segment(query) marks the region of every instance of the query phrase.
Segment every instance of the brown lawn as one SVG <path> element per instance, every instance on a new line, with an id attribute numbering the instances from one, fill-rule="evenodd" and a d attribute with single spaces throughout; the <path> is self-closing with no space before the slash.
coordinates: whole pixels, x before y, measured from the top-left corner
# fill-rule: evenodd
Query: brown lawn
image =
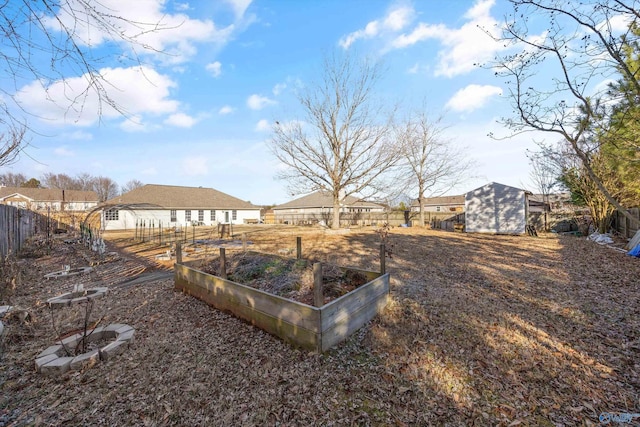
<path id="1" fill-rule="evenodd" d="M 3 341 L 0 365 L 0 414 L 15 425 L 498 425 L 597 425 L 600 413 L 640 413 L 640 260 L 575 236 L 526 237 L 469 235 L 410 228 L 393 228 L 389 237 L 394 253 L 386 262 L 391 276 L 391 298 L 387 310 L 345 342 L 323 355 L 297 350 L 274 337 L 193 298 L 174 291 L 172 277 L 132 283 L 140 274 L 170 268 L 154 261 L 154 255 L 167 250 L 148 243 L 139 243 L 122 234 L 107 235 L 109 249 L 119 251 L 120 257 L 110 256 L 89 275 L 45 281 L 42 276 L 67 264 L 77 268 L 97 259 L 80 246 L 57 242 L 48 255 L 41 249 L 30 250 L 32 257 L 19 259 L 22 275 L 10 297 L 5 293 L 0 305 L 7 303 L 30 310 L 31 320 L 11 319 Z M 96 302 L 92 317 L 104 323 L 127 323 L 136 329 L 136 341 L 130 349 L 109 361 L 53 379 L 34 372 L 34 357 L 54 342 L 55 333 L 51 316 L 45 299 L 70 291 L 75 284 L 109 287 L 111 293 Z M 296 236 L 301 236 L 304 255 L 339 265 L 378 270 L 380 236 L 372 229 L 354 230 L 344 235 L 329 235 L 311 228 L 257 226 L 233 231 L 248 232 L 249 248 L 272 253 L 294 249 Z"/>

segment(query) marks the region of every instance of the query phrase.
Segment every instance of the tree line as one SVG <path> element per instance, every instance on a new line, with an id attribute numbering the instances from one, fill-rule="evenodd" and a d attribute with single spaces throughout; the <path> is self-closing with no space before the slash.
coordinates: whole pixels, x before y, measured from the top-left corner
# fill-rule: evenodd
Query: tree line
<path id="1" fill-rule="evenodd" d="M 99 202 L 103 202 L 119 195 L 140 187 L 144 185 L 141 181 L 134 179 L 120 186 L 109 177 L 99 176 L 94 176 L 87 173 L 81 173 L 73 177 L 66 174 L 44 173 L 40 179 L 32 178 L 28 178 L 22 173 L 8 173 L 0 174 L 0 185 L 8 187 L 39 188 L 46 188 L 66 190 L 93 191 L 97 194 Z"/>

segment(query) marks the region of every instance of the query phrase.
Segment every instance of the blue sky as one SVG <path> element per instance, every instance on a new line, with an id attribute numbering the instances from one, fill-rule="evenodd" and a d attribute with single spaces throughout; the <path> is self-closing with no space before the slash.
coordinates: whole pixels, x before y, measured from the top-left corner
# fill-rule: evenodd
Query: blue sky
<path id="1" fill-rule="evenodd" d="M 99 65 L 113 85 L 111 94 L 128 114 L 125 118 L 106 107 L 98 120 L 96 97 L 88 96 L 80 114 L 67 109 L 60 85 L 53 82 L 47 94 L 37 82 L 21 81 L 16 97 L 24 108 L 38 115 L 29 119 L 34 131 L 27 153 L 18 163 L 0 170 L 39 178 L 44 172 L 109 176 L 121 185 L 134 178 L 146 183 L 211 187 L 256 204 L 282 203 L 290 199 L 284 182 L 273 179 L 279 165 L 267 148 L 270 123 L 289 120 L 300 116 L 294 90 L 318 78 L 323 55 L 334 50 L 381 60 L 386 70 L 377 95 L 407 111 L 426 103 L 428 113 L 433 116 L 444 115 L 448 136 L 478 162 L 473 177 L 449 193 L 462 193 L 494 180 L 508 185 L 531 187 L 525 150 L 536 148 L 531 134 L 500 141 L 489 138 L 487 133 L 508 134 L 496 121 L 511 112 L 504 85 L 491 71 L 473 64 L 490 61 L 502 48 L 477 27 L 493 30 L 507 12 L 508 5 L 503 0 L 443 1 L 311 0 L 243 0 L 178 2 L 155 0 L 126 1 L 104 0 L 100 3 L 138 22 L 165 22 L 168 29 L 144 35 L 144 42 L 165 53 L 141 53 L 141 66 L 121 60 L 128 48 L 105 43 L 96 31 L 92 31 L 92 53 L 103 58 Z M 63 70 L 71 88 L 80 81 L 79 76 Z"/>

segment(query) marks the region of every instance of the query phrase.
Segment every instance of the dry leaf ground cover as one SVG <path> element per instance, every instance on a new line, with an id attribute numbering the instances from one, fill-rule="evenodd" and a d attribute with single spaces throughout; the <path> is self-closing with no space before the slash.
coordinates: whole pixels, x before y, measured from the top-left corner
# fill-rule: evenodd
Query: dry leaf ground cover
<path id="1" fill-rule="evenodd" d="M 597 425 L 600 413 L 640 413 L 640 313 L 639 294 L 640 260 L 574 236 L 525 237 L 470 235 L 409 228 L 394 228 L 389 235 L 394 257 L 386 261 L 391 277 L 391 299 L 386 311 L 342 344 L 322 355 L 296 350 L 272 336 L 173 289 L 173 280 L 158 273 L 146 282 L 139 278 L 160 268 L 153 262 L 154 246 L 111 235 L 108 248 L 119 250 L 122 256 L 96 266 L 90 276 L 46 281 L 41 277 L 64 264 L 81 265 L 90 257 L 80 248 L 58 243 L 49 255 L 21 260 L 24 274 L 11 299 L 12 304 L 31 309 L 32 321 L 9 324 L 0 365 L 0 422 L 13 425 L 545 425 Z M 96 304 L 96 314 L 108 322 L 128 323 L 136 328 L 136 342 L 127 352 L 89 369 L 50 379 L 34 372 L 34 357 L 54 340 L 45 299 L 70 290 L 79 281 L 109 287 L 110 293 Z M 380 238 L 373 230 L 354 230 L 344 235 L 328 235 L 319 230 L 261 226 L 248 234 L 251 248 L 273 253 L 295 247 L 295 237 L 301 235 L 304 255 L 335 264 L 377 270 Z"/>

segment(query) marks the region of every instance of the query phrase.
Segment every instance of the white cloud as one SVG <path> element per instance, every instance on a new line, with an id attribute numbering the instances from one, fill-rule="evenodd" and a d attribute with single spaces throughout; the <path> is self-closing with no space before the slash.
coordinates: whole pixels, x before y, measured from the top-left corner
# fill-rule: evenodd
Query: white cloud
<path id="1" fill-rule="evenodd" d="M 235 13 L 235 14 L 237 18 L 241 18 L 245 13 L 250 4 L 251 4 L 252 0 L 226 0 L 228 4 L 230 4 Z"/>
<path id="2" fill-rule="evenodd" d="M 185 11 L 190 10 L 190 6 L 189 3 L 177 3 L 176 1 L 175 6 L 176 10 L 183 11 Z"/>
<path id="3" fill-rule="evenodd" d="M 170 99 L 170 89 L 176 86 L 174 81 L 151 68 L 144 66 L 128 68 L 105 68 L 100 70 L 100 74 L 110 83 L 104 87 L 108 96 L 118 107 L 121 111 L 116 110 L 102 99 L 92 90 L 87 91 L 88 76 L 77 77 L 55 82 L 45 88 L 37 80 L 21 88 L 15 96 L 16 101 L 25 109 L 44 121 L 49 121 L 54 124 L 68 124 L 80 126 L 88 126 L 96 123 L 102 115 L 104 119 L 119 117 L 123 113 L 129 116 L 159 115 L 172 113 L 176 111 L 179 105 L 178 101 Z"/>
<path id="4" fill-rule="evenodd" d="M 411 33 L 399 35 L 391 43 L 392 48 L 404 48 L 425 40 L 439 38 L 443 37 L 449 30 L 442 24 L 434 25 L 420 23 Z"/>
<path id="5" fill-rule="evenodd" d="M 93 134 L 79 130 L 73 132 L 64 134 L 64 137 L 73 140 L 81 140 L 88 141 L 93 139 Z"/>
<path id="6" fill-rule="evenodd" d="M 261 120 L 257 122 L 255 129 L 256 131 L 261 132 L 269 131 L 270 130 L 272 125 L 271 124 L 268 120 L 264 119 Z"/>
<path id="7" fill-rule="evenodd" d="M 269 105 L 273 105 L 277 102 L 273 100 L 256 94 L 252 94 L 247 100 L 247 105 L 250 109 L 255 110 L 259 110 Z"/>
<path id="8" fill-rule="evenodd" d="M 121 129 L 127 132 L 145 132 L 149 130 L 149 126 L 144 122 L 140 116 L 130 116 L 119 125 Z"/>
<path id="9" fill-rule="evenodd" d="M 368 39 L 375 38 L 381 35 L 400 31 L 412 20 L 415 13 L 414 8 L 403 6 L 392 9 L 382 20 L 375 20 L 370 22 L 362 29 L 351 33 L 341 38 L 339 44 L 343 49 L 347 49 L 355 42 L 360 39 Z"/>
<path id="10" fill-rule="evenodd" d="M 134 1 L 114 0 L 103 0 L 99 2 L 92 2 L 90 14 L 82 14 L 85 8 L 75 1 L 70 1 L 70 6 L 62 7 L 56 17 L 49 16 L 43 19 L 45 25 L 54 30 L 59 29 L 61 24 L 73 29 L 75 41 L 83 45 L 95 47 L 112 40 L 121 41 L 117 33 L 121 33 L 125 37 L 136 41 L 136 45 L 128 48 L 137 48 L 138 53 L 154 55 L 169 63 L 182 63 L 197 53 L 196 43 L 213 43 L 224 46 L 241 27 L 236 23 L 241 19 L 251 0 L 241 0 L 229 1 L 237 20 L 220 29 L 212 20 L 193 19 L 184 13 L 170 13 L 166 10 L 167 4 L 166 0 L 138 0 Z M 94 19 L 95 14 L 94 10 L 106 16 L 115 16 L 109 23 L 117 29 L 110 34 L 104 31 L 105 26 Z M 188 8 L 188 4 L 180 3 L 175 9 L 185 12 Z M 74 14 L 68 11 L 69 7 L 74 7 Z M 141 49 L 146 45 L 151 49 Z"/>
<path id="11" fill-rule="evenodd" d="M 435 68 L 435 75 L 449 77 L 467 73 L 473 70 L 478 63 L 485 63 L 495 57 L 496 53 L 504 48 L 502 44 L 496 42 L 484 32 L 488 31 L 497 36 L 498 26 L 498 21 L 491 16 L 491 8 L 495 5 L 495 0 L 478 0 L 464 15 L 466 21 L 460 28 L 450 28 L 442 24 L 432 24 L 421 22 L 410 32 L 398 35 L 388 45 L 386 50 L 406 48 L 428 40 L 436 40 L 440 42 L 441 48 L 438 54 L 438 62 Z"/>
<path id="12" fill-rule="evenodd" d="M 182 113 L 177 113 L 169 116 L 164 122 L 166 124 L 178 127 L 187 128 L 191 128 L 197 121 L 196 119 L 186 114 Z"/>
<path id="13" fill-rule="evenodd" d="M 183 172 L 187 175 L 191 176 L 200 175 L 207 175 L 208 171 L 208 161 L 205 157 L 197 156 L 192 156 L 182 159 L 182 166 Z"/>
<path id="14" fill-rule="evenodd" d="M 220 76 L 222 72 L 221 68 L 221 64 L 218 60 L 214 62 L 206 65 L 206 70 L 210 72 L 216 78 Z"/>
<path id="15" fill-rule="evenodd" d="M 236 109 L 228 105 L 224 105 L 226 106 L 221 107 L 219 111 L 218 110 L 218 114 L 223 115 L 227 115 L 233 113 L 235 110 Z"/>
<path id="16" fill-rule="evenodd" d="M 66 157 L 73 156 L 75 153 L 68 148 L 68 146 L 61 146 L 54 149 L 54 153 L 60 156 L 64 156 Z"/>
<path id="17" fill-rule="evenodd" d="M 482 107 L 488 102 L 490 98 L 497 95 L 501 95 L 502 91 L 500 87 L 489 85 L 481 85 L 471 84 L 460 90 L 447 102 L 446 107 L 458 112 L 469 112 Z"/>
<path id="18" fill-rule="evenodd" d="M 285 88 L 286 90 L 287 84 L 285 83 L 277 83 L 272 90 L 274 96 L 278 96 Z"/>

